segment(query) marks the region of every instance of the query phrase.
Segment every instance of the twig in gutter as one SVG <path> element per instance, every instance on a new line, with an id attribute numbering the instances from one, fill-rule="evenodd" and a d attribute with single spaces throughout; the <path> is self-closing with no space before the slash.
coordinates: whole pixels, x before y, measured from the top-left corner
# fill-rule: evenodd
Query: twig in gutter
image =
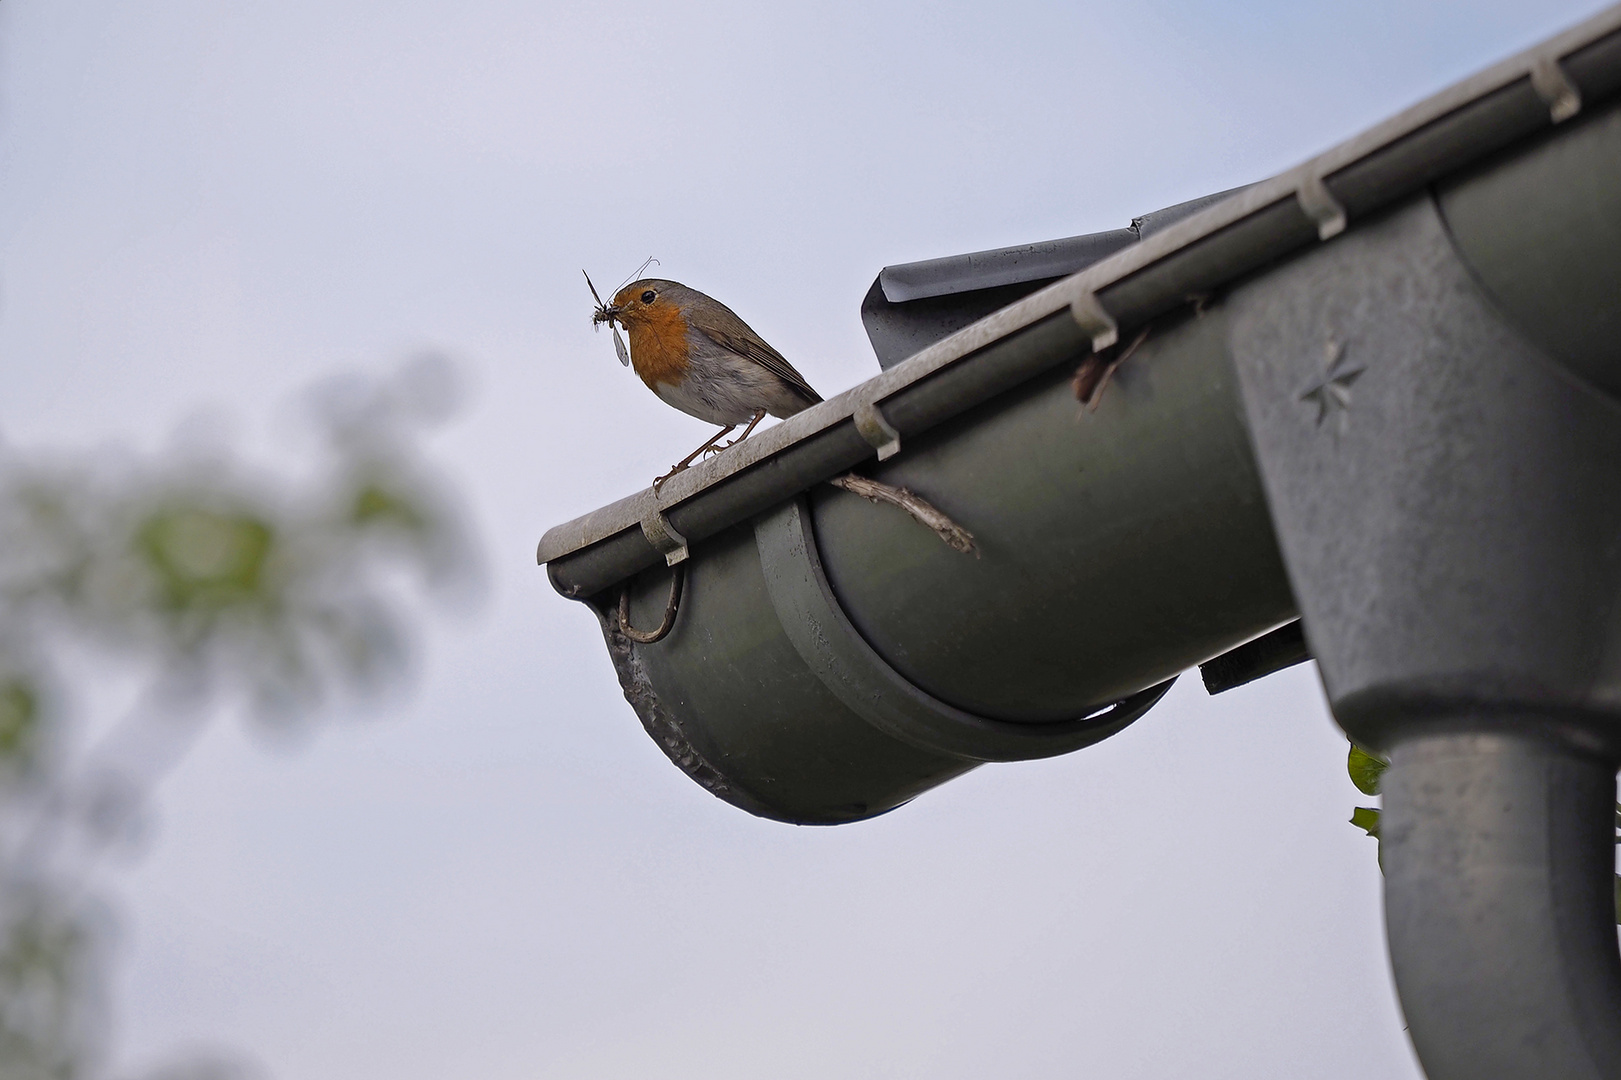
<path id="1" fill-rule="evenodd" d="M 1102 354 L 1095 353 L 1087 357 L 1078 368 L 1072 384 L 1076 398 L 1091 411 L 1095 411 L 1103 391 L 1117 368 L 1134 354 L 1149 335 L 1149 328 L 1145 327 L 1129 345 L 1112 357 Z"/>
<path id="2" fill-rule="evenodd" d="M 884 502 L 902 509 L 921 524 L 935 532 L 942 540 L 956 551 L 981 557 L 972 535 L 927 501 L 904 488 L 897 488 L 850 472 L 826 481 L 831 485 L 841 488 L 875 503 Z"/>

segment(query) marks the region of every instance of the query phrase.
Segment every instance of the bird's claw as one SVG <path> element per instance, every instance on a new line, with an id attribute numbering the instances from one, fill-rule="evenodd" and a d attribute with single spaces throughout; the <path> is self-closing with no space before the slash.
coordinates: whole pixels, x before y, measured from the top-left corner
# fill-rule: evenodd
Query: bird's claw
<path id="1" fill-rule="evenodd" d="M 652 483 L 653 490 L 656 492 L 661 488 L 662 484 L 666 482 L 678 473 L 684 470 L 690 466 L 685 463 L 679 463 L 672 466 L 670 470 L 660 476 L 655 478 Z"/>

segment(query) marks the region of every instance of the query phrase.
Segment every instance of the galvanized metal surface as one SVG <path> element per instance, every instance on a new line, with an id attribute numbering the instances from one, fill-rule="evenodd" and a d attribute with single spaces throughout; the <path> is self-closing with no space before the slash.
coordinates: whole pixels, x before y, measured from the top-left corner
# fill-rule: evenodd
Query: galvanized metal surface
<path id="1" fill-rule="evenodd" d="M 1295 609 L 1277 551 L 1226 348 L 1226 316 L 1219 308 L 1163 321 L 1088 412 L 1074 400 L 1066 369 L 1054 370 L 907 444 L 903 454 L 865 471 L 886 483 L 916 491 L 976 536 L 982 558 L 964 558 L 902 515 L 825 488 L 810 493 L 816 536 L 828 580 L 858 633 L 909 681 L 958 709 L 998 720 L 1029 723 L 1062 721 L 1144 689 L 1294 617 Z"/>
<path id="2" fill-rule="evenodd" d="M 946 294 L 895 304 L 885 298 L 879 280 L 875 279 L 861 305 L 861 319 L 881 369 L 886 371 L 922 351 L 948 338 L 953 334 L 1052 283 L 1055 278 L 1041 278 L 1033 281 L 999 285 L 968 292 Z M 1135 242 L 1138 238 L 1127 230 L 1118 230 L 1123 234 L 1119 248 Z"/>
<path id="3" fill-rule="evenodd" d="M 1438 702 L 1480 701 L 1606 716 L 1621 732 L 1621 543 L 1621 403 L 1569 377 L 1507 323 L 1458 255 L 1432 199 L 1421 199 L 1232 294 L 1233 347 L 1277 534 L 1335 716 L 1368 747 L 1383 746 L 1398 701 L 1420 711 Z M 1573 237 L 1566 251 L 1576 258 L 1584 241 Z"/>
<path id="4" fill-rule="evenodd" d="M 1390 754 L 1384 862 L 1391 954 L 1415 1046 L 1431 1078 L 1588 1078 L 1621 1076 L 1621 962 L 1617 961 L 1612 884 L 1615 781 L 1621 742 L 1621 402 L 1572 375 L 1509 322 L 1461 258 L 1433 200 L 1424 196 L 1230 295 L 1233 350 L 1277 535 L 1335 719 L 1362 744 Z M 1620 253 L 1576 234 L 1536 236 L 1551 255 L 1602 274 Z M 1517 270 L 1501 262 L 1497 288 L 1516 289 L 1539 270 L 1529 258 Z M 1591 130 L 1621 132 L 1596 119 Z"/>
<path id="5" fill-rule="evenodd" d="M 1457 715 L 1462 732 L 1429 735 L 1398 743 L 1383 781 L 1382 860 L 1386 875 L 1386 920 L 1394 972 L 1411 1038 L 1430 1080 L 1613 1080 L 1621 1074 L 1621 958 L 1617 951 L 1613 895 L 1615 763 L 1530 734 L 1546 724 L 1545 716 Z"/>
<path id="6" fill-rule="evenodd" d="M 1141 239 L 1135 228 L 1124 228 L 1098 233 L 889 266 L 880 271 L 877 282 L 884 299 L 893 304 L 1067 276 Z"/>
<path id="7" fill-rule="evenodd" d="M 1536 152 L 1512 155 L 1441 186 L 1438 199 L 1450 233 L 1469 266 L 1513 324 L 1542 350 L 1609 394 L 1621 397 L 1621 111 L 1613 108 L 1582 116 L 1556 130 Z"/>
<path id="8" fill-rule="evenodd" d="M 808 503 L 800 498 L 756 519 L 755 536 L 768 591 L 783 629 L 804 662 L 841 702 L 884 733 L 918 748 L 977 761 L 1033 759 L 1067 753 L 1113 735 L 1143 715 L 1169 689 L 1175 675 L 1100 712 L 1087 709 L 1075 717 L 1034 724 L 998 720 L 959 709 L 928 694 L 894 669 L 856 630 L 834 596 L 821 564 Z"/>
<path id="9" fill-rule="evenodd" d="M 702 558 L 691 561 L 685 599 L 670 635 L 655 645 L 634 646 L 618 632 L 611 604 L 595 602 L 623 689 L 647 729 L 671 760 L 712 793 L 756 815 L 802 824 L 836 824 L 878 815 L 979 764 L 963 756 L 924 750 L 888 734 L 846 706 L 804 662 L 778 617 L 763 574 L 753 529 L 740 526 L 715 537 Z M 630 591 L 633 623 L 652 624 L 665 604 L 671 570 L 656 568 L 638 577 Z"/>

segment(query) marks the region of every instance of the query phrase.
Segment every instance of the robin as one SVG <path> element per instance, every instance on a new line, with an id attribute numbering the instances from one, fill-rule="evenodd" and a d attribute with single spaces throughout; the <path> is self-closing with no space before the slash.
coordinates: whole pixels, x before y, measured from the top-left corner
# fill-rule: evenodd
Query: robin
<path id="1" fill-rule="evenodd" d="M 790 363 L 726 306 L 699 291 L 673 281 L 645 277 L 621 288 L 607 305 L 598 303 L 592 322 L 622 325 L 630 336 L 629 356 L 615 335 L 619 356 L 661 400 L 690 415 L 723 428 L 653 483 L 660 484 L 707 452 L 717 452 L 746 438 L 766 415 L 787 418 L 823 400 Z M 720 441 L 742 423 L 748 425 L 736 439 L 721 445 Z"/>

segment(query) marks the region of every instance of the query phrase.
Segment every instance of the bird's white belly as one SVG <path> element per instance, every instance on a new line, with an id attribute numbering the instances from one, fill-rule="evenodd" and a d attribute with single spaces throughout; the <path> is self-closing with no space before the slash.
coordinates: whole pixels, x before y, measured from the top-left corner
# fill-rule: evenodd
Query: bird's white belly
<path id="1" fill-rule="evenodd" d="M 689 343 L 688 371 L 679 385 L 661 382 L 654 389 L 656 394 L 668 404 L 688 414 L 719 426 L 747 423 L 762 409 L 777 413 L 784 393 L 779 380 L 758 364 L 722 349 L 705 338 L 702 344 Z"/>

